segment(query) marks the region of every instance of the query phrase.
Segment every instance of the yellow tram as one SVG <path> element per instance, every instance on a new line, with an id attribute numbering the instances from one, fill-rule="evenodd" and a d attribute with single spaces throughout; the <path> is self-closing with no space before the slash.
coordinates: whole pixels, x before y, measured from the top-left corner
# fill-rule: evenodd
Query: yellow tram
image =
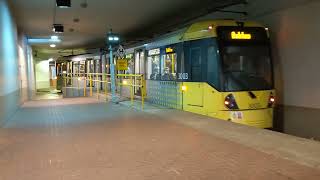
<path id="1" fill-rule="evenodd" d="M 195 23 L 190 26 L 143 44 L 133 47 L 126 51 L 133 57 L 132 62 L 132 67 L 129 67 L 130 71 L 137 74 L 144 74 L 147 81 L 147 96 L 149 101 L 158 104 L 176 108 L 191 112 L 260 128 L 271 128 L 273 123 L 273 109 L 275 101 L 275 93 L 273 79 L 273 71 L 268 30 L 259 24 L 252 22 L 239 22 L 231 20 L 211 20 Z"/>

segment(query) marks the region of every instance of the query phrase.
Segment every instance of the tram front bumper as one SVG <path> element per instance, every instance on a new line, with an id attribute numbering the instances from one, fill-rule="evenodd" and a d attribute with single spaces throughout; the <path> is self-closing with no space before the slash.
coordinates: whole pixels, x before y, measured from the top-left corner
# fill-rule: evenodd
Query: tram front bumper
<path id="1" fill-rule="evenodd" d="M 228 111 L 221 111 L 218 116 L 222 119 L 231 121 L 237 123 L 255 127 L 260 128 L 272 128 L 273 126 L 273 108 L 269 108 L 265 109 L 250 110 Z"/>

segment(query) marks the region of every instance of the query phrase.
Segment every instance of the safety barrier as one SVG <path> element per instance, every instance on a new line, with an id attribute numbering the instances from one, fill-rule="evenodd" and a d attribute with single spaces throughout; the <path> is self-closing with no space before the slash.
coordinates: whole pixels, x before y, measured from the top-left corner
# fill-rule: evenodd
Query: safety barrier
<path id="1" fill-rule="evenodd" d="M 182 99 L 181 84 L 180 82 L 172 81 L 159 81 L 147 80 L 147 85 L 148 99 L 151 103 L 171 108 L 178 109 L 182 109 Z"/>
<path id="2" fill-rule="evenodd" d="M 111 94 L 111 74 L 99 73 L 63 73 L 63 79 L 65 91 L 65 95 L 67 95 L 67 88 L 72 88 L 72 94 L 75 94 L 74 91 L 76 89 L 77 94 L 84 97 L 89 96 L 93 96 L 94 90 L 98 95 L 102 93 L 106 95 Z M 143 110 L 145 101 L 146 93 L 146 83 L 144 75 L 138 74 L 116 74 L 116 91 L 119 98 L 130 98 L 131 106 L 135 105 L 134 104 L 134 99 L 141 97 L 141 107 Z M 89 92 L 87 91 L 89 87 Z"/>

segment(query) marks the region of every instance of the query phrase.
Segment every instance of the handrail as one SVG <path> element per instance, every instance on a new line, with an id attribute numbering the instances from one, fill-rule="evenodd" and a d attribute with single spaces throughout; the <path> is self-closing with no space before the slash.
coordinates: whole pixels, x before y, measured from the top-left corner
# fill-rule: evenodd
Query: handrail
<path id="1" fill-rule="evenodd" d="M 64 73 L 62 74 L 64 81 L 64 85 L 66 89 L 68 86 L 68 81 L 71 80 L 70 83 L 71 87 L 75 87 L 73 85 L 74 80 L 77 79 L 76 82 L 78 90 L 80 89 L 80 81 L 83 81 L 83 96 L 86 96 L 87 88 L 87 82 L 89 82 L 89 88 L 90 96 L 93 96 L 93 83 L 97 83 L 97 94 L 101 93 L 99 92 L 100 88 L 103 87 L 107 96 L 108 92 L 108 86 L 106 85 L 111 84 L 110 77 L 111 79 L 111 74 L 103 73 Z M 143 74 L 116 74 L 116 77 L 118 82 L 116 82 L 116 86 L 122 87 L 126 87 L 130 88 L 130 94 L 131 106 L 133 106 L 134 94 L 134 89 L 136 88 L 140 88 L 141 92 L 141 108 L 144 109 L 144 104 L 146 93 L 146 81 Z M 100 83 L 102 83 L 102 86 L 100 86 Z"/>
<path id="2" fill-rule="evenodd" d="M 111 74 L 103 73 L 63 73 L 63 75 L 100 75 L 111 76 Z M 141 77 L 145 75 L 142 74 L 116 74 L 117 77 Z"/>

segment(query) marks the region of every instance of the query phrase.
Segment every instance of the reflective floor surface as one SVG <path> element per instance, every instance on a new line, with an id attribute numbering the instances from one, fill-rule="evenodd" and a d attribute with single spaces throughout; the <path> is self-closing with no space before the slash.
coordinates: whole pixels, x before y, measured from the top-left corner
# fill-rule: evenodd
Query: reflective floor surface
<path id="1" fill-rule="evenodd" d="M 292 179 L 319 179 L 320 173 L 318 169 L 305 166 L 261 152 L 252 148 L 211 135 L 200 130 L 189 127 L 170 121 L 169 117 L 164 118 L 153 114 L 145 114 L 121 105 L 101 103 L 93 99 L 82 98 L 74 99 L 44 100 L 27 102 L 17 114 L 0 131 L 0 180 L 99 180 L 103 179 L 126 180 L 140 180 L 144 179 L 167 180 L 176 180 L 241 179 L 246 180 L 251 179 L 255 180 L 260 179 L 273 180 L 281 179 L 285 180 Z"/>

